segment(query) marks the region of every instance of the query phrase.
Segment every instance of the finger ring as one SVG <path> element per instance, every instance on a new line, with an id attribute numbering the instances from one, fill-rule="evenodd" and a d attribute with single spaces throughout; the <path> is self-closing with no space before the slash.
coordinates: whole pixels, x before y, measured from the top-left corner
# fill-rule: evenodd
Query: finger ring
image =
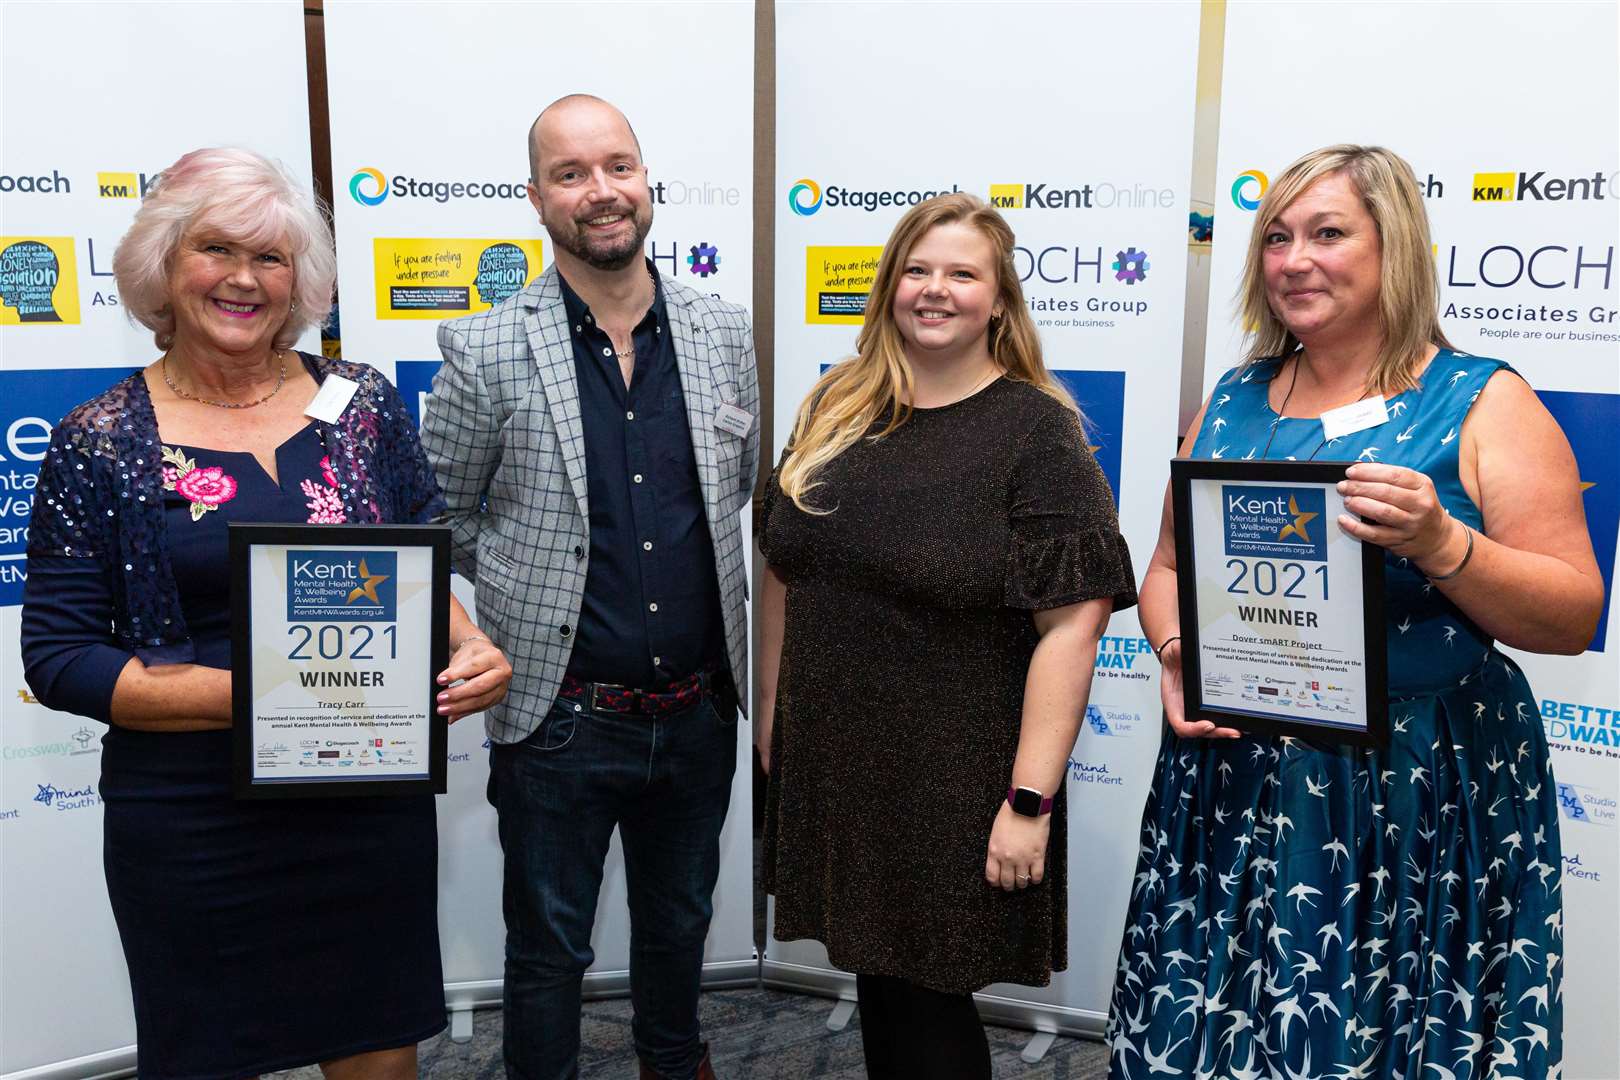
<path id="1" fill-rule="evenodd" d="M 1019 881 L 1027 881 L 1031 880 L 1030 875 L 1017 875 L 1016 879 Z"/>

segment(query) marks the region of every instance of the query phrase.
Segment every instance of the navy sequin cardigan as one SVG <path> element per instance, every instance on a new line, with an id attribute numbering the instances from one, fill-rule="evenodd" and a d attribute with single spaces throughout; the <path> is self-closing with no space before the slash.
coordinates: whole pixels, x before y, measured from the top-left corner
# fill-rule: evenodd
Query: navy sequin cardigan
<path id="1" fill-rule="evenodd" d="M 64 416 L 54 429 L 35 490 L 28 541 L 28 559 L 91 559 L 111 591 L 112 616 L 107 640 L 81 644 L 117 654 L 119 670 L 132 654 L 148 665 L 193 662 L 195 655 L 170 562 L 163 509 L 161 448 L 156 419 L 143 375 L 139 371 Z M 337 481 L 347 521 L 359 523 L 422 522 L 443 512 L 443 501 L 409 414 L 395 386 L 369 365 L 297 354 L 317 383 L 334 374 L 354 381 L 359 388 L 335 423 L 314 421 Z M 25 670 L 37 693 L 43 668 L 58 667 L 69 659 L 59 638 L 51 649 L 36 648 L 29 630 L 25 603 L 23 646 Z M 105 705 L 95 709 L 88 700 L 62 701 L 45 703 L 105 720 Z M 95 699 L 110 698 L 111 686 L 95 688 Z"/>

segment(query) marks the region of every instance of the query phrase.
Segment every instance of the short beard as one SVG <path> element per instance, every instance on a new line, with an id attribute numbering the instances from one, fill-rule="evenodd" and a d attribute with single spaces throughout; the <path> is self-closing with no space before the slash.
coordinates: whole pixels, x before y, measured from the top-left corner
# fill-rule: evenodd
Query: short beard
<path id="1" fill-rule="evenodd" d="M 645 223 L 634 217 L 635 233 L 623 248 L 601 249 L 591 250 L 583 227 L 577 227 L 573 233 L 565 239 L 553 236 L 553 242 L 592 268 L 609 272 L 621 270 L 632 264 L 644 251 L 645 240 L 650 232 L 651 222 L 650 217 Z"/>

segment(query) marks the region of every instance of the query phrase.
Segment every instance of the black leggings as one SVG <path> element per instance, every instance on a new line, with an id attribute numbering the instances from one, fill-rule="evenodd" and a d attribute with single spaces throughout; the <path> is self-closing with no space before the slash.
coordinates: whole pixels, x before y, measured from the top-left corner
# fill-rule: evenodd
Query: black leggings
<path id="1" fill-rule="evenodd" d="M 923 1076 L 933 1080 L 988 1080 L 992 1072 L 987 1040 L 971 994 L 952 994 L 935 991 L 897 977 L 857 974 L 858 1003 L 865 1059 L 869 1080 L 914 1080 Z"/>

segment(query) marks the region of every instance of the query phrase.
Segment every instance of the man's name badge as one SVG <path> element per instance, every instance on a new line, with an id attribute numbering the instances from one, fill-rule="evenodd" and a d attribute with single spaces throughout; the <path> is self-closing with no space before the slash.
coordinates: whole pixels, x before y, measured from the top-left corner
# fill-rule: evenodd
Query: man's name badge
<path id="1" fill-rule="evenodd" d="M 358 389 L 358 385 L 353 381 L 338 375 L 328 375 L 322 382 L 316 394 L 305 409 L 305 414 L 324 423 L 336 423 L 338 419 Z"/>
<path id="2" fill-rule="evenodd" d="M 718 429 L 740 437 L 746 437 L 753 425 L 754 417 L 744 409 L 729 403 L 722 403 L 716 412 L 714 426 Z"/>

